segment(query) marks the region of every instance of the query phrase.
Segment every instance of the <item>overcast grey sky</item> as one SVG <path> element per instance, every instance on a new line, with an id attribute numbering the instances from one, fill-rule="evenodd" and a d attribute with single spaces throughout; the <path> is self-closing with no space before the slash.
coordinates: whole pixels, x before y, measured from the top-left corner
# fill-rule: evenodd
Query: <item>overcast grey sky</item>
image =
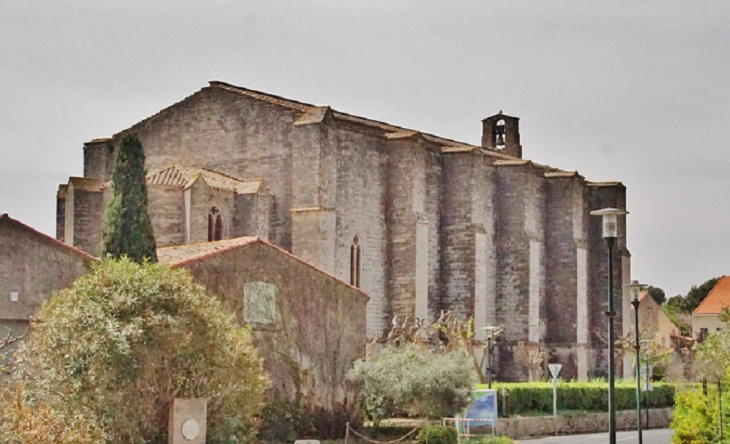
<path id="1" fill-rule="evenodd" d="M 728 194 L 730 122 L 730 3 L 723 1 L 490 1 L 373 0 L 101 1 L 0 0 L 0 210 L 46 233 L 55 234 L 55 189 L 72 175 L 82 175 L 82 142 L 111 135 L 200 89 L 215 79 L 479 145 L 482 118 L 500 111 L 520 117 L 524 157 L 567 170 L 576 169 L 591 181 L 620 180 L 627 186 L 632 277 L 665 289 L 670 297 L 712 277 L 730 273 L 730 200 Z"/>

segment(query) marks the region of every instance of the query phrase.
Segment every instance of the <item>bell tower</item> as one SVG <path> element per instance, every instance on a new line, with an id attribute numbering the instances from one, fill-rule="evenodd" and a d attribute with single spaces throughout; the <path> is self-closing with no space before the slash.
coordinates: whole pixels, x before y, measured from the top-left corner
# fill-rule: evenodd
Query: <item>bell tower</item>
<path id="1" fill-rule="evenodd" d="M 505 115 L 501 111 L 497 114 L 487 118 L 482 121 L 483 125 L 482 148 L 503 153 L 518 158 L 522 158 L 522 147 L 520 143 L 519 122 L 519 118 Z"/>

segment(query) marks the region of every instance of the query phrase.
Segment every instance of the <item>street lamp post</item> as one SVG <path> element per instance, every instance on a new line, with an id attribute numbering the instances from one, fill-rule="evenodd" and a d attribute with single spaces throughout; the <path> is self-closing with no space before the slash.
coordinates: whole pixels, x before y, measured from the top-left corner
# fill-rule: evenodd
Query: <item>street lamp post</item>
<path id="1" fill-rule="evenodd" d="M 651 341 L 647 339 L 639 341 L 644 345 L 644 349 L 645 377 L 644 397 L 645 415 L 645 425 L 646 429 L 649 429 L 649 407 L 648 403 L 649 383 L 650 374 L 649 357 L 649 346 Z"/>
<path id="2" fill-rule="evenodd" d="M 608 318 L 608 381 L 609 385 L 608 392 L 609 426 L 609 444 L 616 444 L 616 416 L 615 393 L 614 334 L 614 320 L 616 313 L 614 306 L 613 289 L 613 251 L 618 235 L 618 216 L 628 214 L 625 210 L 614 208 L 605 208 L 600 210 L 590 211 L 591 215 L 602 217 L 602 234 L 607 246 L 608 252 L 608 309 L 605 313 Z"/>
<path id="3" fill-rule="evenodd" d="M 492 326 L 483 327 L 487 341 L 487 346 L 486 375 L 487 379 L 488 389 L 492 389 L 492 364 L 491 359 L 492 339 L 494 339 L 495 331 L 496 327 Z"/>
<path id="4" fill-rule="evenodd" d="M 642 284 L 635 280 L 634 279 L 631 283 L 622 287 L 627 290 L 631 298 L 631 303 L 634 309 L 635 325 L 635 345 L 636 391 L 637 421 L 638 444 L 643 444 L 643 437 L 641 419 L 641 403 L 640 399 L 641 393 L 640 361 L 639 316 L 640 294 L 642 289 L 646 288 L 646 285 Z"/>

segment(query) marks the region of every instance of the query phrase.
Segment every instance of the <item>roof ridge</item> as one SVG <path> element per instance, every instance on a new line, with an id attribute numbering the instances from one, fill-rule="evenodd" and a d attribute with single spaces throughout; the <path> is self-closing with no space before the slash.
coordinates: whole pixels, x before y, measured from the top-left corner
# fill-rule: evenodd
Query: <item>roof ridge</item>
<path id="1" fill-rule="evenodd" d="M 74 247 L 46 234 L 41 232 L 30 226 L 11 217 L 6 213 L 0 214 L 0 222 L 6 221 L 22 228 L 52 243 L 67 249 L 82 256 L 84 256 L 88 259 L 95 261 L 99 261 L 99 258 L 95 257 L 84 251 Z"/>
<path id="2" fill-rule="evenodd" d="M 249 246 L 258 243 L 274 249 L 328 277 L 350 288 L 355 290 L 364 296 L 369 298 L 369 295 L 359 288 L 354 286 L 326 271 L 307 261 L 259 237 L 245 237 L 245 236 L 225 240 L 158 248 L 158 252 L 160 251 L 213 244 L 225 244 L 220 248 L 202 252 L 192 257 L 175 262 L 168 262 L 172 268 L 176 268 L 197 262 L 232 250 L 236 248 Z"/>
<path id="3" fill-rule="evenodd" d="M 272 103 L 306 112 L 315 105 L 305 103 L 272 94 L 254 90 L 221 81 L 213 80 L 208 82 L 210 86 L 241 93 Z"/>
<path id="4" fill-rule="evenodd" d="M 726 278 L 730 279 L 730 277 L 726 275 L 722 275 L 713 287 L 708 293 L 705 298 L 701 301 L 697 308 L 693 312 L 693 314 L 711 314 L 709 313 L 701 313 L 700 310 L 705 305 L 709 306 L 713 302 L 715 298 L 719 299 L 721 297 L 719 290 L 716 297 L 714 295 L 715 291 Z M 730 304 L 722 306 L 730 306 Z M 713 309 L 709 308 L 708 311 Z M 714 314 L 714 311 L 710 312 Z"/>

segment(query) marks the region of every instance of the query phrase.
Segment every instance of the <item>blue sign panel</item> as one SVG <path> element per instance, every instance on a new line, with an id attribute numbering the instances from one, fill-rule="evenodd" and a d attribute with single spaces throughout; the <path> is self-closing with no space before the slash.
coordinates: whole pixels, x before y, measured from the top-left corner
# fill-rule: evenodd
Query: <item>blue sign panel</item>
<path id="1" fill-rule="evenodd" d="M 494 427 L 495 433 L 497 428 L 498 414 L 497 391 L 493 389 L 482 389 L 472 392 L 473 402 L 467 409 L 464 415 L 464 419 L 469 419 L 468 423 L 472 434 L 476 431 L 475 428 Z"/>

